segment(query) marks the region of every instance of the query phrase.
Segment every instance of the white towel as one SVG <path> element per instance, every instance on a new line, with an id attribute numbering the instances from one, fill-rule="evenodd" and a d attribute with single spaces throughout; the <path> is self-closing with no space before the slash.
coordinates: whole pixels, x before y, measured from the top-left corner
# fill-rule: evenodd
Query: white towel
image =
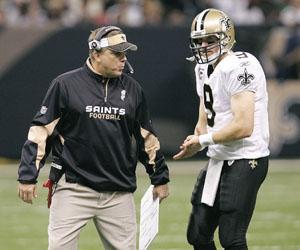
<path id="1" fill-rule="evenodd" d="M 217 160 L 213 159 L 210 159 L 208 165 L 205 181 L 202 196 L 201 202 L 206 204 L 210 206 L 213 206 L 215 199 L 221 174 L 222 168 L 224 161 Z"/>

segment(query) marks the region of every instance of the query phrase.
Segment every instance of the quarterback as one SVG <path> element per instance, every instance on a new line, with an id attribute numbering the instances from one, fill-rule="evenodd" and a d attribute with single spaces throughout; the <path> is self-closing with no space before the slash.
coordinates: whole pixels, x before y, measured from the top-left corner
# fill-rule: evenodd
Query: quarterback
<path id="1" fill-rule="evenodd" d="M 180 151 L 174 156 L 175 160 L 189 157 L 206 148 L 209 161 L 206 167 L 201 170 L 194 188 L 191 201 L 193 206 L 187 230 L 187 241 L 196 249 L 216 249 L 214 241 L 214 232 L 219 226 L 219 239 L 223 248 L 241 250 L 248 249 L 247 245 L 246 234 L 255 206 L 256 198 L 259 189 L 266 176 L 268 169 L 268 159 L 269 151 L 268 146 L 269 136 L 268 113 L 267 109 L 268 99 L 265 75 L 259 62 L 254 56 L 246 52 L 233 52 L 232 48 L 235 42 L 235 35 L 234 26 L 230 18 L 222 11 L 215 9 L 206 9 L 196 16 L 191 26 L 190 47 L 193 54 L 192 59 L 197 62 L 195 69 L 197 92 L 200 98 L 199 113 L 199 118 L 194 130 L 194 134 L 187 137 L 180 147 Z"/>

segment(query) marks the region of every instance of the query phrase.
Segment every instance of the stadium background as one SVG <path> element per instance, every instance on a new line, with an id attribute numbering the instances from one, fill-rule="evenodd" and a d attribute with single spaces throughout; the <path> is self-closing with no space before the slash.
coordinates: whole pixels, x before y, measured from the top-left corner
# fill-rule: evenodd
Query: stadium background
<path id="1" fill-rule="evenodd" d="M 47 221 L 48 211 L 45 204 L 46 192 L 41 188 L 41 184 L 47 177 L 48 165 L 42 171 L 39 186 L 39 197 L 33 206 L 22 203 L 16 196 L 16 180 L 17 166 L 22 145 L 26 138 L 30 122 L 39 106 L 52 79 L 62 73 L 80 66 L 85 62 L 88 50 L 86 41 L 90 30 L 98 26 L 93 22 L 80 22 L 70 27 L 58 24 L 32 25 L 27 26 L 19 25 L 11 26 L 1 25 L 1 3 L 10 1 L 0 1 L 0 170 L 0 249 L 12 250 L 30 246 L 30 249 L 45 249 L 47 244 Z M 171 158 L 186 135 L 193 131 L 198 112 L 198 100 L 195 89 L 194 64 L 184 59 L 191 55 L 188 47 L 189 31 L 188 22 L 173 26 L 163 20 L 157 25 L 140 25 L 136 27 L 120 24 L 129 39 L 139 45 L 139 50 L 127 56 L 135 71 L 135 77 L 145 89 L 155 127 L 160 138 L 162 149 L 166 156 L 170 167 L 172 180 L 170 184 L 171 194 L 168 202 L 161 204 L 160 231 L 151 249 L 189 249 L 184 236 L 190 208 L 189 199 L 199 169 L 204 166 L 204 152 L 198 155 L 191 161 L 173 162 Z M 280 46 L 277 34 L 294 34 L 294 30 L 284 25 L 275 25 L 270 22 L 255 24 L 241 23 L 236 27 L 237 39 L 235 50 L 244 50 L 252 53 L 262 61 L 267 74 L 269 97 L 269 115 L 271 134 L 271 157 L 270 172 L 258 199 L 257 210 L 249 231 L 250 249 L 275 249 L 292 250 L 300 249 L 300 202 L 299 197 L 300 157 L 300 106 L 299 53 L 295 49 L 296 61 L 296 73 L 289 75 L 281 73 L 271 74 L 268 67 L 268 55 L 271 50 Z M 88 226 L 83 232 L 80 249 L 99 249 L 99 241 L 92 226 Z M 149 184 L 141 166 L 139 172 L 139 187 L 136 193 L 137 208 L 141 196 Z M 279 60 L 286 55 L 282 54 L 276 57 L 277 70 L 284 69 L 287 61 Z M 296 47 L 300 47 L 299 37 L 296 36 Z"/>
<path id="2" fill-rule="evenodd" d="M 46 32 L 42 29 L 22 29 L 4 30 L 0 31 L 1 56 L 9 65 L 3 65 L 0 77 L 0 124 L 1 128 L 0 137 L 0 156 L 10 158 L 19 159 L 22 145 L 26 138 L 30 121 L 39 108 L 41 102 L 52 79 L 63 72 L 82 66 L 88 55 L 87 40 L 90 30 L 94 28 L 91 24 L 69 28 L 62 28 Z M 145 89 L 155 127 L 161 140 L 162 148 L 167 157 L 175 153 L 178 146 L 188 133 L 192 132 L 198 113 L 198 99 L 195 88 L 194 71 L 194 64 L 184 59 L 191 55 L 188 45 L 189 33 L 189 27 L 150 27 L 124 28 L 128 38 L 139 46 L 139 50 L 128 54 L 128 59 L 135 70 L 135 77 Z M 270 124 L 271 130 L 271 148 L 273 157 L 298 157 L 300 145 L 299 135 L 300 101 L 300 87 L 299 80 L 283 79 L 268 79 Z M 250 52 L 259 57 L 262 52 L 271 29 L 269 26 L 246 26 L 237 28 L 237 43 L 234 50 L 244 50 Z M 27 49 L 15 55 L 21 46 Z"/>

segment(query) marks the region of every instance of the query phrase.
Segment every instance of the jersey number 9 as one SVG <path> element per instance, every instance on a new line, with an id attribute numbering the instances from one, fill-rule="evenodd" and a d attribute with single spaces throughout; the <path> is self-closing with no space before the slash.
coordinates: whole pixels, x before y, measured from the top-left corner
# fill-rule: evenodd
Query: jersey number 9
<path id="1" fill-rule="evenodd" d="M 213 98 L 212 91 L 209 85 L 205 84 L 204 85 L 204 104 L 207 111 L 207 122 L 208 126 L 213 127 L 214 125 L 214 121 L 216 113 L 215 112 L 213 109 Z"/>

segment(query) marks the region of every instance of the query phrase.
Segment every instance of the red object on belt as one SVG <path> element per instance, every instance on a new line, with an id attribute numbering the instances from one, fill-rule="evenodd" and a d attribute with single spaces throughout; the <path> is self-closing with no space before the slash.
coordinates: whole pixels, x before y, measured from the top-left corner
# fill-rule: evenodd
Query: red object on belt
<path id="1" fill-rule="evenodd" d="M 48 192 L 47 203 L 48 208 L 50 208 L 52 199 L 53 183 L 53 181 L 49 179 L 43 183 L 43 187 L 48 188 Z"/>

